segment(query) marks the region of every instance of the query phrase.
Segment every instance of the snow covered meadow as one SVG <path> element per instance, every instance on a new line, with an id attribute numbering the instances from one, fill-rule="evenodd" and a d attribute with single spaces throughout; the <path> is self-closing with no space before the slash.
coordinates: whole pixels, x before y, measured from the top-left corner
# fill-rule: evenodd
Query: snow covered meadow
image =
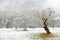
<path id="1" fill-rule="evenodd" d="M 60 6 L 59 5 L 60 5 L 60 0 L 0 0 L 0 40 L 60 40 L 60 11 L 59 10 L 60 10 Z M 46 29 L 48 26 L 52 34 L 48 34 L 46 33 L 46 30 L 49 31 Z M 24 29 L 23 28 L 27 28 L 27 30 Z M 43 29 L 45 28 L 46 30 Z M 44 28 L 41 28 L 44 27 Z"/>
<path id="2" fill-rule="evenodd" d="M 52 40 L 60 40 L 60 30 L 59 32 L 60 28 L 50 28 L 50 30 L 54 36 L 49 37 L 49 35 L 47 38 L 47 35 L 44 36 L 46 37 L 43 37 L 44 33 L 46 34 L 46 33 L 44 29 L 42 28 L 28 28 L 27 27 L 28 31 L 23 31 L 23 28 L 17 29 L 17 30 L 14 28 L 0 28 L 0 40 L 49 40 L 47 39 Z M 43 34 L 43 35 L 42 36 L 42 34 Z M 39 35 L 39 36 L 38 37 L 38 35 Z"/>

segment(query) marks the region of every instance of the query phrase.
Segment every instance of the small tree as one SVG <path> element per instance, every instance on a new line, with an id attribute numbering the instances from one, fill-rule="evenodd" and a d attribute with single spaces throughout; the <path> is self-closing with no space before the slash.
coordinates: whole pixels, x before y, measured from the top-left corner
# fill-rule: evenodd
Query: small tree
<path id="1" fill-rule="evenodd" d="M 24 20 L 23 24 L 24 28 L 23 31 L 28 31 L 27 27 L 29 26 L 27 25 L 29 21 L 28 18 L 29 17 L 23 17 L 23 22 Z"/>
<path id="2" fill-rule="evenodd" d="M 51 33 L 48 27 L 48 19 L 51 18 L 53 17 L 51 17 L 53 12 L 55 12 L 50 8 L 46 9 L 48 10 L 42 10 L 40 14 L 38 12 L 37 15 L 42 21 L 43 27 L 48 34 L 52 34 Z"/>
<path id="3" fill-rule="evenodd" d="M 13 23 L 13 18 L 11 17 L 10 19 L 9 17 L 6 25 L 6 28 L 10 28 L 11 26 L 12 21 Z"/>

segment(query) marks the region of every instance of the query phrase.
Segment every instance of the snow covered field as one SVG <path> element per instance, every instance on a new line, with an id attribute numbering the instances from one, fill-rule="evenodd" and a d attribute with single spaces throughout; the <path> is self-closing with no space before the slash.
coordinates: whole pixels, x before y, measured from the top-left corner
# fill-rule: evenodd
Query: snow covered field
<path id="1" fill-rule="evenodd" d="M 27 28 L 29 30 L 27 31 L 22 31 L 23 29 L 18 30 L 20 29 L 17 30 L 13 28 L 12 29 L 10 28 L 0 28 L 0 40 L 42 40 L 41 38 L 37 39 L 34 35 L 38 34 L 39 33 L 46 33 L 44 29 L 42 28 L 29 28 L 31 29 Z M 54 39 L 51 40 L 60 40 L 60 32 L 60 28 L 50 28 L 50 31 L 54 34 L 58 35 L 59 37 L 54 37 L 56 38 L 51 37 Z M 44 40 L 46 39 L 42 39 Z"/>

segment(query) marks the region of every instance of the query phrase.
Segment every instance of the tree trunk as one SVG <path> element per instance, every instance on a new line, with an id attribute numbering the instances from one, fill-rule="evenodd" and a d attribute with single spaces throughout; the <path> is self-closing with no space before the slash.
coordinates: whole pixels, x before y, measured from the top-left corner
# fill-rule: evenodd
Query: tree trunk
<path id="1" fill-rule="evenodd" d="M 44 22 L 44 27 L 43 27 L 48 34 L 52 34 L 51 33 L 48 27 L 47 28 L 46 19 Z"/>

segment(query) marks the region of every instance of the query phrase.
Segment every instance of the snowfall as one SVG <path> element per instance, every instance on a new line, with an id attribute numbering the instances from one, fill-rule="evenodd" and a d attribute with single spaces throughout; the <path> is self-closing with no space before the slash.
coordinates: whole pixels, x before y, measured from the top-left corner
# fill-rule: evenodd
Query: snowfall
<path id="1" fill-rule="evenodd" d="M 33 35 L 36 35 L 42 33 L 46 33 L 44 29 L 42 28 L 27 28 L 28 31 L 23 31 L 23 28 L 17 28 L 19 29 L 13 28 L 0 28 L 0 40 L 43 40 L 41 39 L 45 40 L 42 38 L 43 39 L 39 38 L 38 39 Z M 52 33 L 59 36 L 60 34 L 60 28 L 49 28 Z M 53 38 L 53 36 L 51 40 L 60 40 L 60 37 L 57 37 Z"/>

